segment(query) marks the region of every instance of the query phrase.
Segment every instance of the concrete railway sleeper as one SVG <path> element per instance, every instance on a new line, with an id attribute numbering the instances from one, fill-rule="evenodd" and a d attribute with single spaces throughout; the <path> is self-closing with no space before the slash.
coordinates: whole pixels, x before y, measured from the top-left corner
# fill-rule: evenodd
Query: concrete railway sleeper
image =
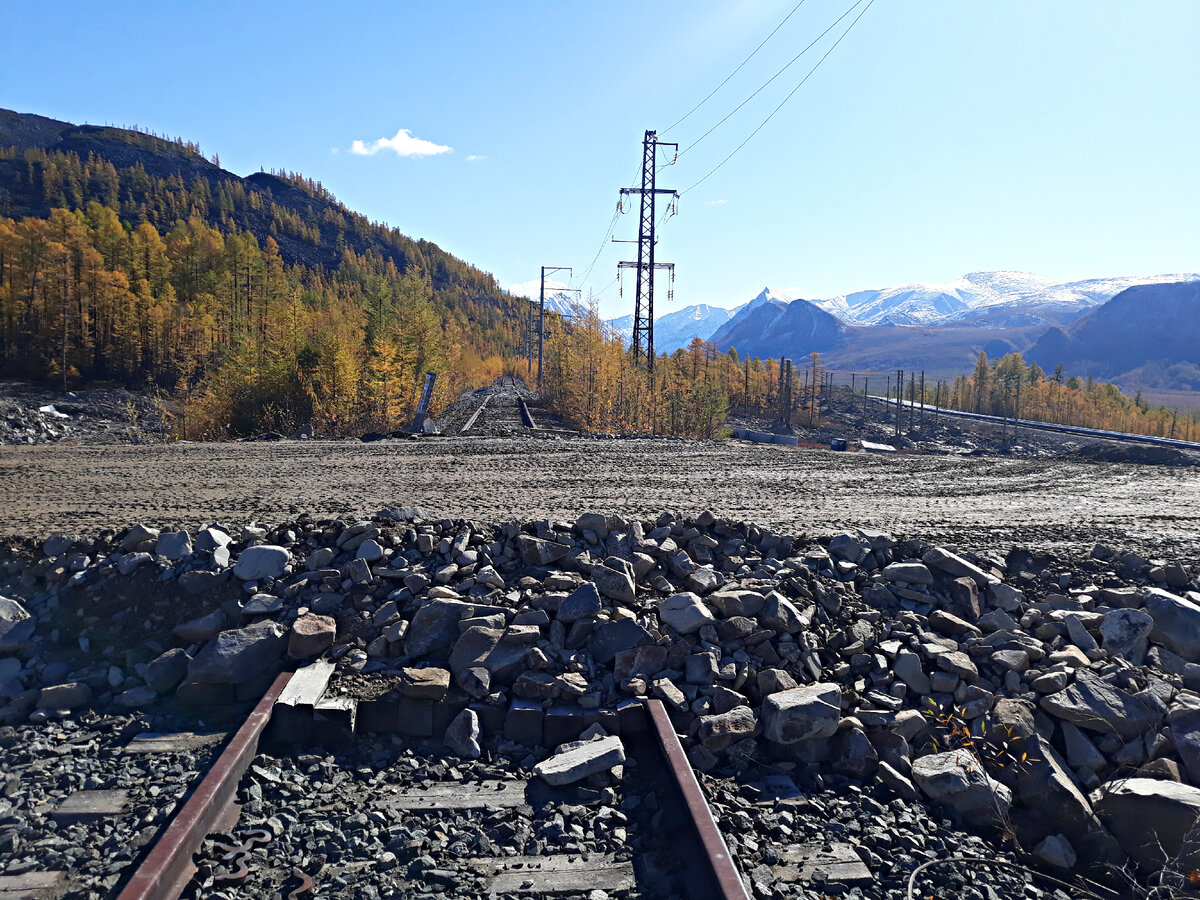
<path id="1" fill-rule="evenodd" d="M 512 740 L 494 741 L 479 759 L 452 754 L 443 743 L 405 734 L 404 710 L 389 708 L 388 700 L 358 701 L 326 697 L 334 666 L 320 662 L 278 679 L 157 840 L 118 896 L 122 900 L 239 895 L 304 900 L 308 898 L 413 897 L 698 898 L 702 900 L 748 900 L 748 895 L 660 700 L 629 703 L 605 716 L 569 717 L 543 725 L 526 740 L 561 742 L 553 757 Z M 531 723 L 494 721 L 490 726 L 516 736 Z M 462 711 L 431 707 L 442 720 Z"/>

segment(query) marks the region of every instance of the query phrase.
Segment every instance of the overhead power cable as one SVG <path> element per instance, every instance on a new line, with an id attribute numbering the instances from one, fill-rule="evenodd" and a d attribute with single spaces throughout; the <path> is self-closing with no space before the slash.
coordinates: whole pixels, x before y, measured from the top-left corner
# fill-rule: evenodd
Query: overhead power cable
<path id="1" fill-rule="evenodd" d="M 610 237 L 614 231 L 618 220 L 621 213 L 618 204 L 618 209 L 614 211 L 612 218 L 598 249 L 591 262 L 582 275 L 579 280 L 579 284 L 586 284 L 587 280 L 604 249 L 607 245 Z M 575 281 L 572 277 L 571 281 Z"/>
<path id="2" fill-rule="evenodd" d="M 682 156 L 695 147 L 738 112 L 817 44 L 858 7 L 867 0 L 856 0 L 844 13 L 786 64 L 776 72 L 765 82 L 737 106 L 694 141 L 681 150 L 678 155 Z M 875 1 L 870 0 L 867 9 Z"/>
<path id="3" fill-rule="evenodd" d="M 722 167 L 748 143 L 775 115 L 808 80 L 848 34 L 871 7 L 876 0 L 869 0 L 867 4 L 834 43 L 792 90 L 752 132 L 719 163 L 702 177 L 680 193 L 681 197 L 702 183 Z"/>
<path id="4" fill-rule="evenodd" d="M 710 99 L 741 70 L 784 25 L 807 0 L 800 0 L 783 19 L 766 37 L 723 81 L 698 103 L 682 116 L 659 134 L 665 135 L 688 118 Z"/>
<path id="5" fill-rule="evenodd" d="M 611 281 L 598 291 L 592 294 L 592 299 L 598 299 L 606 293 L 612 286 L 616 284 L 619 276 L 613 278 Z"/>
<path id="6" fill-rule="evenodd" d="M 614 232 L 618 220 L 623 211 L 619 202 L 607 229 L 591 262 L 577 282 L 580 286 L 586 284 L 588 279 L 604 249 L 608 244 L 610 238 Z M 568 282 L 569 286 L 577 281 L 573 276 Z M 635 178 L 640 170 L 640 166 L 631 178 Z"/>

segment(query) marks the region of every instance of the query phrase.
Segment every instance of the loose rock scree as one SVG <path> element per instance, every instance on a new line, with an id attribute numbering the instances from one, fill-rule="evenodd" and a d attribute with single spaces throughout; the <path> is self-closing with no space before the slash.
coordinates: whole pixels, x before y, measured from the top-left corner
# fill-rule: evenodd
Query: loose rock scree
<path id="1" fill-rule="evenodd" d="M 261 757 L 244 782 L 245 825 L 279 830 L 318 882 L 336 855 L 392 853 L 397 869 L 432 896 L 476 895 L 489 882 L 464 860 L 555 851 L 616 854 L 615 828 L 644 835 L 630 789 L 638 766 L 603 755 L 608 740 L 626 749 L 636 738 L 630 710 L 649 698 L 662 702 L 707 793 L 734 860 L 753 896 L 903 896 L 908 876 L 921 864 L 950 855 L 1007 857 L 1012 869 L 983 875 L 962 865 L 924 870 L 944 896 L 1031 896 L 1064 890 L 1019 865 L 1060 878 L 1179 880 L 1196 868 L 1182 840 L 1200 812 L 1200 643 L 1200 585 L 1189 567 L 1096 546 L 1085 558 L 1016 550 L 1002 556 L 863 530 L 810 538 L 704 516 L 642 520 L 588 513 L 573 520 L 500 525 L 427 518 L 411 507 L 353 523 L 305 518 L 280 526 L 164 532 L 144 526 L 94 542 L 59 533 L 28 553 L 11 555 L 0 647 L 10 669 L 2 711 L 7 746 L 26 746 L 47 729 L 74 729 L 94 709 L 209 717 L 258 695 L 281 668 L 319 658 L 333 663 L 319 693 L 289 710 L 293 730 L 283 743 L 354 745 Z M 359 803 L 365 823 L 338 825 L 359 785 L 378 799 L 397 788 L 398 773 L 459 784 L 494 778 L 500 770 L 546 781 L 560 776 L 599 796 L 542 815 L 456 813 L 441 824 Z M 33 870 L 41 859 L 26 839 L 44 815 L 40 802 L 16 786 L 0 829 L 4 876 Z M 329 896 L 352 896 L 366 882 L 346 871 L 330 877 Z M 118 593 L 128 600 L 116 628 L 92 613 Z M 599 770 L 566 761 L 581 738 Z M 95 776 L 96 789 L 118 786 L 110 773 Z"/>

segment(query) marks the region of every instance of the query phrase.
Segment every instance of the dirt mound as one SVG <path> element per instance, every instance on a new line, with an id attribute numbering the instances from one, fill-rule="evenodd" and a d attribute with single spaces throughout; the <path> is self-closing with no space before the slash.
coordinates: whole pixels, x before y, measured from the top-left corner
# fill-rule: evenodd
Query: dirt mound
<path id="1" fill-rule="evenodd" d="M 1068 454 L 1076 459 L 1099 462 L 1127 463 L 1183 467 L 1200 466 L 1200 459 L 1175 448 L 1155 445 L 1095 443 L 1086 445 Z"/>
<path id="2" fill-rule="evenodd" d="M 71 392 L 63 392 L 16 382 L 0 382 L 0 444 L 38 444 L 68 442 L 88 444 L 136 444 L 162 442 L 170 437 L 169 421 L 174 411 L 171 405 L 146 394 L 119 388 L 96 388 Z"/>

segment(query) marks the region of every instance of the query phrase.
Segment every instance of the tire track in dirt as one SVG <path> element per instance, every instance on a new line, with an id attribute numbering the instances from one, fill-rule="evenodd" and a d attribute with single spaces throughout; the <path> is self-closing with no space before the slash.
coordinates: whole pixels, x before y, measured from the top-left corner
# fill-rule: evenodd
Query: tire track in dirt
<path id="1" fill-rule="evenodd" d="M 889 457 L 742 444 L 663 440 L 571 440 L 519 437 L 513 438 L 390 440 L 366 444 L 350 441 L 149 445 L 96 448 L 52 446 L 0 447 L 0 536 L 41 535 L 57 528 L 89 533 L 136 523 L 191 526 L 212 521 L 280 521 L 306 511 L 322 517 L 367 515 L 386 505 L 420 505 L 433 515 L 490 521 L 573 517 L 586 510 L 654 517 L 664 509 L 692 515 L 703 510 L 795 533 L 817 533 L 861 525 L 988 548 L 1020 543 L 1055 548 L 1088 549 L 1097 539 L 1157 555 L 1200 547 L 1200 476 L 1188 469 L 1037 459 L 900 455 Z"/>

